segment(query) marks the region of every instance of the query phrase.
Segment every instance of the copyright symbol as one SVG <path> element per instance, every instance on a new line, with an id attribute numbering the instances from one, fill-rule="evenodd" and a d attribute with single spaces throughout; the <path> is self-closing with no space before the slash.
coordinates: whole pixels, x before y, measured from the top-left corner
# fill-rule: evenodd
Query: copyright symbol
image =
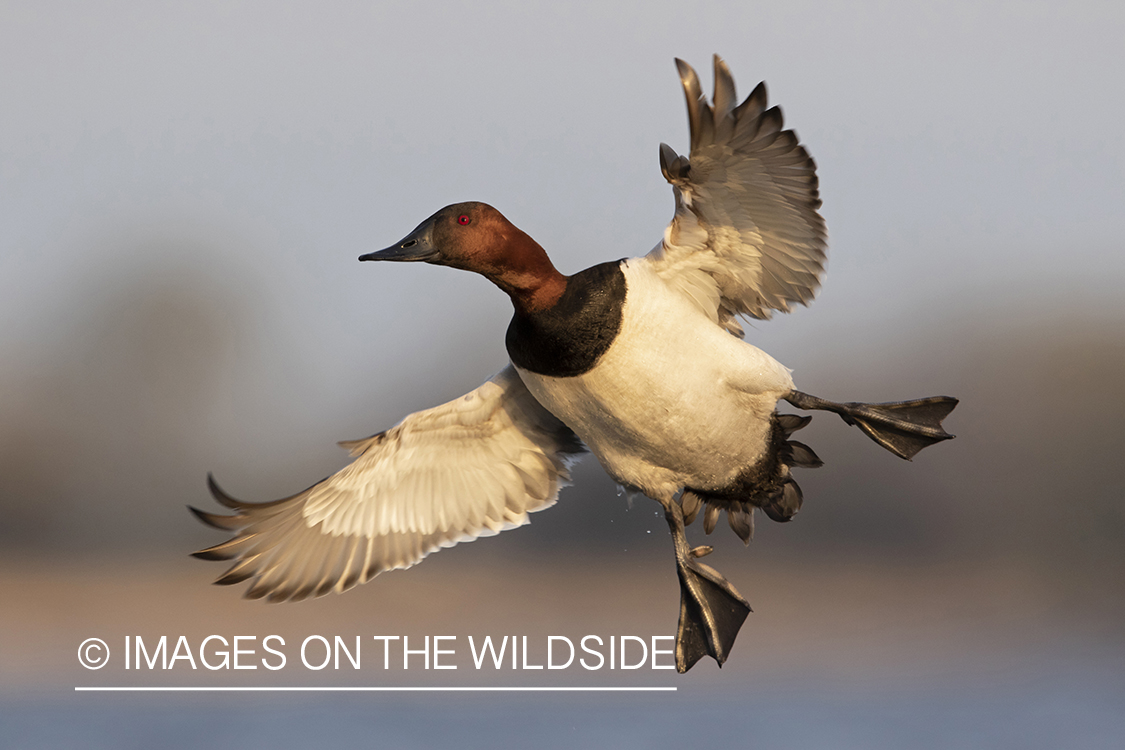
<path id="1" fill-rule="evenodd" d="M 81 665 L 88 669 L 95 670 L 105 666 L 108 662 L 109 654 L 109 649 L 105 642 L 97 638 L 88 638 L 79 646 L 78 653 L 78 658 Z"/>

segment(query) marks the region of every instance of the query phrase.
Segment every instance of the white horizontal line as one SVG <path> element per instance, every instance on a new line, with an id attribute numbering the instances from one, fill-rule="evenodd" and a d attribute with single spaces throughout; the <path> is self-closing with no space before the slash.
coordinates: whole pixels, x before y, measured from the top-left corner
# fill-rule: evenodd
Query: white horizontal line
<path id="1" fill-rule="evenodd" d="M 137 686 L 76 686 L 74 690 L 80 692 L 675 692 L 678 688 L 674 686 L 640 687 L 611 686 L 607 687 L 561 687 L 539 686 L 390 686 L 312 686 L 308 687 L 294 686 L 260 686 L 256 687 L 230 686 L 193 687 L 189 686 L 178 687 L 158 686 L 151 687 Z"/>

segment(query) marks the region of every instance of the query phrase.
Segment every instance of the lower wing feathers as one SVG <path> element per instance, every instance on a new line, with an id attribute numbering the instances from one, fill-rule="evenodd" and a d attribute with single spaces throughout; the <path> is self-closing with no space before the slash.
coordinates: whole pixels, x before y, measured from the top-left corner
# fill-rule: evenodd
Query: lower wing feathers
<path id="1" fill-rule="evenodd" d="M 269 503 L 247 503 L 228 496 L 209 476 L 209 486 L 216 501 L 237 513 L 229 517 L 191 509 L 203 523 L 236 534 L 232 539 L 194 554 L 202 559 L 235 561 L 215 583 L 231 584 L 252 580 L 245 596 L 273 601 L 297 600 L 348 589 L 386 570 L 410 567 L 435 550 L 527 523 L 527 514 L 551 506 L 569 478 L 569 467 L 585 449 L 575 435 L 533 398 L 510 365 L 478 389 L 444 405 L 410 415 L 392 429 L 365 439 L 341 443 L 357 458 L 353 463 L 299 494 Z"/>

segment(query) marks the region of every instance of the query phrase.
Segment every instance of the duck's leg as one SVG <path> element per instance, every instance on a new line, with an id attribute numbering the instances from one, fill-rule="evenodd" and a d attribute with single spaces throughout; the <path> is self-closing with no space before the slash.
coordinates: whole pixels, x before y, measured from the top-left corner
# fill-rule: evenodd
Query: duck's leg
<path id="1" fill-rule="evenodd" d="M 673 499 L 661 501 L 674 543 L 677 569 L 681 590 L 681 605 L 675 652 L 677 672 L 686 672 L 702 657 L 708 655 L 714 658 L 720 666 L 726 661 L 741 626 L 751 610 L 747 602 L 721 574 L 696 559 L 711 552 L 711 547 L 688 548 L 681 506 Z"/>
<path id="2" fill-rule="evenodd" d="M 796 407 L 807 410 L 828 410 L 839 414 L 846 423 L 858 427 L 873 440 L 888 450 L 905 459 L 909 460 L 926 446 L 955 437 L 942 428 L 941 422 L 959 402 L 956 398 L 940 396 L 910 401 L 871 404 L 855 402 L 835 403 L 794 390 L 783 398 Z"/>

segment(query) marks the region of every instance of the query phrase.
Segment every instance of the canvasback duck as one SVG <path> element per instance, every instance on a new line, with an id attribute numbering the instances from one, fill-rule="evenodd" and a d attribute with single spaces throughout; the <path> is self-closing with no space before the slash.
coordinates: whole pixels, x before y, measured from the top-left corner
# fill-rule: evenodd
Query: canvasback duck
<path id="1" fill-rule="evenodd" d="M 198 558 L 236 561 L 215 583 L 251 582 L 245 596 L 283 602 L 347 590 L 383 571 L 410 567 L 435 550 L 528 523 L 528 513 L 553 505 L 571 464 L 588 450 L 618 484 L 660 502 L 672 536 L 682 596 L 675 654 L 680 673 L 708 654 L 722 666 L 751 607 L 720 573 L 699 561 L 711 547 L 689 547 L 684 530 L 701 512 L 708 535 L 724 510 L 733 531 L 748 545 L 753 533 L 755 508 L 776 521 L 790 521 L 803 502 L 791 469 L 823 464 L 810 447 L 789 438 L 812 418 L 777 412 L 781 399 L 802 410 L 832 410 L 894 454 L 908 459 L 928 445 L 951 438 L 940 424 L 958 402 L 949 396 L 880 404 L 830 402 L 796 390 L 788 368 L 744 340 L 737 316 L 762 319 L 812 300 L 824 270 L 826 238 L 814 162 L 759 84 L 740 105 L 727 64 L 715 56 L 713 102 L 707 103 L 693 68 L 676 59 L 687 101 L 690 135 L 688 158 L 661 144 L 660 166 L 675 195 L 675 214 L 660 243 L 646 256 L 602 263 L 568 277 L 558 272 L 542 247 L 487 203 L 467 202 L 441 208 L 393 247 L 361 256 L 360 261 L 426 262 L 480 273 L 509 295 L 515 312 L 505 335 L 511 363 L 488 382 L 455 401 L 408 416 L 395 427 L 366 439 L 340 443 L 358 458 L 338 473 L 289 498 L 257 505 L 232 499 L 209 477 L 211 494 L 236 515 L 226 516 L 190 509 L 205 523 L 236 535 L 228 541 L 195 553 Z"/>

